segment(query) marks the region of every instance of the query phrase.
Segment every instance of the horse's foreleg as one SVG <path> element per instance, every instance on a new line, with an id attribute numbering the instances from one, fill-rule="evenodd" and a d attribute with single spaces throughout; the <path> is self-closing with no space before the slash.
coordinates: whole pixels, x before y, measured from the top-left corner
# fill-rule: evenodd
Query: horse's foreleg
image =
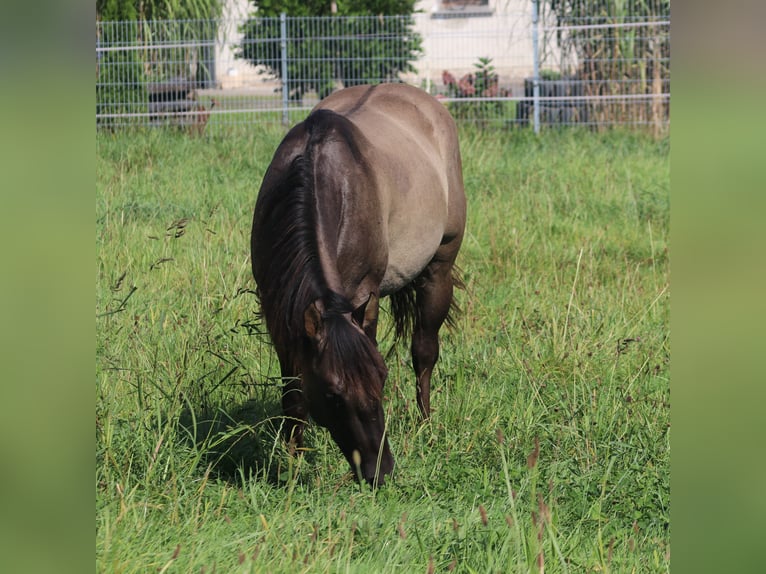
<path id="1" fill-rule="evenodd" d="M 416 304 L 417 310 L 411 347 L 413 366 L 416 376 L 417 402 L 421 415 L 424 420 L 430 416 L 430 386 L 431 376 L 439 355 L 439 330 L 449 313 L 453 293 L 452 272 L 452 263 L 433 261 L 426 269 L 417 282 L 416 291 Z"/>

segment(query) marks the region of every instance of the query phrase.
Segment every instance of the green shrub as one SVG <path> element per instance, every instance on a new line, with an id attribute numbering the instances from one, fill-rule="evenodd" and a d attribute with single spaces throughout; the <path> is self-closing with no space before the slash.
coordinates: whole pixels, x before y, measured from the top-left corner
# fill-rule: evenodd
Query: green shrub
<path id="1" fill-rule="evenodd" d="M 287 78 L 290 99 L 299 100 L 307 93 L 315 91 L 322 99 L 337 87 L 398 80 L 401 73 L 416 71 L 412 64 L 421 54 L 422 37 L 414 30 L 413 10 L 415 2 L 411 0 L 361 0 L 338 3 L 336 14 L 331 14 L 331 2 L 313 0 L 306 2 L 291 0 L 259 1 L 258 17 L 250 20 L 244 26 L 244 38 L 239 56 L 256 65 L 264 65 L 266 72 L 280 79 Z M 287 70 L 282 70 L 281 23 L 278 17 L 283 12 L 290 16 L 287 25 Z"/>

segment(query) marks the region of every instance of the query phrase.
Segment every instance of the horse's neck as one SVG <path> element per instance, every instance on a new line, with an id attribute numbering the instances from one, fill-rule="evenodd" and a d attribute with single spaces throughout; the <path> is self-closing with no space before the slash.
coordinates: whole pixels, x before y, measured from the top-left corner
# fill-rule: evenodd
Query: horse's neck
<path id="1" fill-rule="evenodd" d="M 375 290 L 386 269 L 386 238 L 382 237 L 383 233 L 381 203 L 378 195 L 379 187 L 368 161 L 360 161 L 360 156 L 370 158 L 367 139 L 351 141 L 346 137 L 350 135 L 340 130 L 345 137 L 329 137 L 314 146 L 312 157 L 317 246 L 321 267 L 328 287 L 357 304 L 362 297 L 368 297 L 371 290 Z"/>
<path id="2" fill-rule="evenodd" d="M 319 261 L 327 287 L 331 290 L 342 295 L 355 304 L 360 303 L 360 298 L 369 296 L 369 292 L 377 290 L 377 286 L 385 270 L 385 261 L 378 261 L 376 250 L 370 247 L 371 242 L 378 246 L 380 240 L 375 237 L 374 226 L 364 219 L 370 215 L 363 207 L 353 201 L 358 197 L 355 191 L 350 198 L 340 198 L 331 210 L 328 206 L 329 202 L 319 202 L 323 206 L 319 211 L 316 230 Z M 380 277 L 372 278 L 369 273 L 372 268 L 379 269 Z"/>
<path id="3" fill-rule="evenodd" d="M 330 290 L 339 293 L 343 293 L 343 282 L 337 264 L 337 238 L 326 232 L 322 232 L 318 230 L 317 243 L 320 266 L 327 286 Z"/>

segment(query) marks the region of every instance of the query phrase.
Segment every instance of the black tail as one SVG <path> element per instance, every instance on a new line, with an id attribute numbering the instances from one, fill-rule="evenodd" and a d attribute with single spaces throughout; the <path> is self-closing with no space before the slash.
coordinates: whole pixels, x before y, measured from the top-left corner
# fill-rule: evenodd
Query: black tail
<path id="1" fill-rule="evenodd" d="M 400 290 L 390 295 L 390 304 L 393 320 L 396 343 L 401 339 L 407 339 L 411 337 L 415 325 L 419 319 L 418 315 L 419 311 L 416 302 L 416 280 Z M 454 294 L 454 290 L 465 290 L 465 285 L 462 279 L 460 270 L 457 266 L 453 266 L 452 271 L 453 295 L 450 305 L 450 309 L 445 322 L 449 328 L 456 328 L 456 317 L 460 314 L 461 310 Z"/>
<path id="2" fill-rule="evenodd" d="M 409 338 L 413 331 L 415 323 L 417 320 L 418 309 L 416 305 L 415 284 L 411 283 L 399 291 L 392 294 L 389 298 L 394 327 L 395 337 L 395 342 L 405 338 Z"/>

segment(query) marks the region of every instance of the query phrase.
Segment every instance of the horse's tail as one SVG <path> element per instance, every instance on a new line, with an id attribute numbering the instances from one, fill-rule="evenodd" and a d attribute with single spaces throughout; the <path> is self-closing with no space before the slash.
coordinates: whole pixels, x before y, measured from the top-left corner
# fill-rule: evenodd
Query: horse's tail
<path id="1" fill-rule="evenodd" d="M 466 291 L 466 286 L 462 277 L 462 272 L 460 268 L 454 264 L 453 264 L 451 276 L 453 287 L 453 296 L 450 304 L 450 308 L 445 322 L 450 329 L 456 328 L 457 317 L 462 311 L 454 295 L 454 291 L 457 290 Z"/>
<path id="2" fill-rule="evenodd" d="M 393 320 L 393 325 L 396 341 L 410 337 L 414 328 L 414 325 L 417 320 L 418 309 L 416 303 L 415 284 L 411 283 L 402 289 L 390 295 L 390 307 Z"/>
<path id="3" fill-rule="evenodd" d="M 419 309 L 416 303 L 416 291 L 417 279 L 404 288 L 390 295 L 390 306 L 393 319 L 393 326 L 396 340 L 411 338 L 415 325 L 419 320 Z M 465 290 L 465 286 L 460 269 L 453 264 L 451 277 L 453 288 L 453 293 L 448 314 L 445 320 L 446 325 L 450 328 L 455 328 L 457 316 L 462 312 L 454 294 L 455 289 Z"/>

